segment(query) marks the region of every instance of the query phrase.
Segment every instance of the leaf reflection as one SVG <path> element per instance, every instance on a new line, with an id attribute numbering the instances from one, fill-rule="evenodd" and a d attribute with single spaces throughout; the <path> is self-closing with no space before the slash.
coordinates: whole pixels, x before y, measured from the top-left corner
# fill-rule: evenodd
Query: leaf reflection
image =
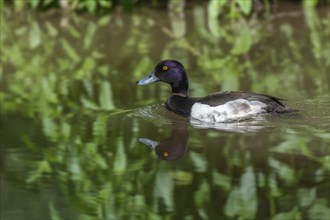
<path id="1" fill-rule="evenodd" d="M 167 20 L 168 14 L 160 11 L 141 14 L 112 13 L 111 17 L 88 19 L 84 16 L 72 15 L 70 22 L 62 26 L 56 16 L 45 13 L 37 15 L 25 12 L 18 13 L 4 7 L 1 17 L 1 173 L 1 219 L 201 219 L 237 219 L 241 218 L 258 219 L 327 219 L 329 215 L 329 101 L 329 43 L 329 20 L 305 1 L 304 12 L 295 17 L 275 16 L 265 19 L 237 17 L 229 22 L 217 17 L 226 6 L 219 1 L 209 1 L 206 7 L 197 4 L 179 20 Z M 170 58 L 183 60 L 191 73 L 191 96 L 200 96 L 224 89 L 263 92 L 290 98 L 305 118 L 296 120 L 286 119 L 275 119 L 270 122 L 272 129 L 263 128 L 254 132 L 241 133 L 223 132 L 223 130 L 187 128 L 175 132 L 181 126 L 176 125 L 169 129 L 166 125 L 170 124 L 163 114 L 154 115 L 163 105 L 150 106 L 165 100 L 168 94 L 168 86 L 152 86 L 139 91 L 134 88 L 134 79 L 141 78 L 159 59 Z M 183 147 L 171 148 L 180 160 L 162 161 L 150 156 L 150 150 L 137 141 L 138 137 L 156 138 L 175 135 L 187 136 L 175 142 Z M 149 106 L 147 113 L 143 117 L 132 110 L 138 106 Z M 245 15 L 251 6 L 240 3 Z M 24 1 L 14 1 L 15 7 L 21 8 Z M 93 10 L 92 2 L 88 9 Z"/>

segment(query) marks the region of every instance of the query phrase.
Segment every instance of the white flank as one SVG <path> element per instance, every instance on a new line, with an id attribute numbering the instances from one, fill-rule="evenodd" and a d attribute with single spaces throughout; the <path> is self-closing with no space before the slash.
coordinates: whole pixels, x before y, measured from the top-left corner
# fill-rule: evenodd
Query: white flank
<path id="1" fill-rule="evenodd" d="M 195 103 L 192 107 L 191 114 L 191 119 L 195 119 L 203 122 L 210 123 L 222 123 L 235 122 L 254 117 L 256 115 L 260 113 L 264 113 L 266 111 L 262 108 L 267 105 L 259 101 L 248 101 L 244 99 L 238 99 L 236 100 L 230 101 L 222 105 L 212 107 L 208 105 L 199 103 Z"/>

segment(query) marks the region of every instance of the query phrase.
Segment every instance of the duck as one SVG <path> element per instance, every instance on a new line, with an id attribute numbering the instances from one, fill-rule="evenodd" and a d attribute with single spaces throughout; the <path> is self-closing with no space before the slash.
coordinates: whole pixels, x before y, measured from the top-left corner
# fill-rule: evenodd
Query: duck
<path id="1" fill-rule="evenodd" d="M 188 90 L 189 86 L 187 72 L 183 65 L 178 60 L 161 60 L 155 67 L 151 73 L 142 79 L 136 82 L 137 85 L 147 85 L 156 82 L 163 82 L 169 84 L 171 87 L 171 93 L 165 103 L 167 109 L 181 116 L 202 122 L 209 123 L 220 123 L 237 122 L 250 119 L 260 115 L 270 114 L 275 115 L 289 113 L 295 111 L 282 102 L 286 100 L 273 96 L 254 92 L 236 91 L 224 91 L 218 92 L 202 97 L 188 97 Z"/>

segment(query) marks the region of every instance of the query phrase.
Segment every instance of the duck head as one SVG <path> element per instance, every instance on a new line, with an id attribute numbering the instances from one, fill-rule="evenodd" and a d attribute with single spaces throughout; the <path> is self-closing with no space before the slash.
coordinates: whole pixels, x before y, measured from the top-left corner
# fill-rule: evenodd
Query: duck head
<path id="1" fill-rule="evenodd" d="M 163 82 L 167 83 L 171 86 L 172 90 L 172 93 L 177 94 L 184 96 L 187 96 L 188 85 L 188 81 L 186 71 L 181 63 L 175 60 L 164 60 L 160 62 L 159 62 L 154 69 L 149 75 L 142 79 L 136 82 L 138 86 L 139 85 L 145 85 L 150 84 L 154 82 Z"/>

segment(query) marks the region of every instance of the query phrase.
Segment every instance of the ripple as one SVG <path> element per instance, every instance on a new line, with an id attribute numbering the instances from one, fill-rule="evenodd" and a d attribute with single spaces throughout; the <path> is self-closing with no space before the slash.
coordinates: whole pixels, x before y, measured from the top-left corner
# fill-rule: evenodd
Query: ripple
<path id="1" fill-rule="evenodd" d="M 168 110 L 167 110 L 165 106 L 161 104 L 156 104 L 158 105 L 152 105 L 138 108 L 134 110 L 133 111 L 133 112 L 129 114 L 130 117 L 139 118 L 144 120 L 156 122 L 162 124 L 171 124 L 182 123 L 186 123 L 189 121 L 185 118 L 180 116 Z"/>

